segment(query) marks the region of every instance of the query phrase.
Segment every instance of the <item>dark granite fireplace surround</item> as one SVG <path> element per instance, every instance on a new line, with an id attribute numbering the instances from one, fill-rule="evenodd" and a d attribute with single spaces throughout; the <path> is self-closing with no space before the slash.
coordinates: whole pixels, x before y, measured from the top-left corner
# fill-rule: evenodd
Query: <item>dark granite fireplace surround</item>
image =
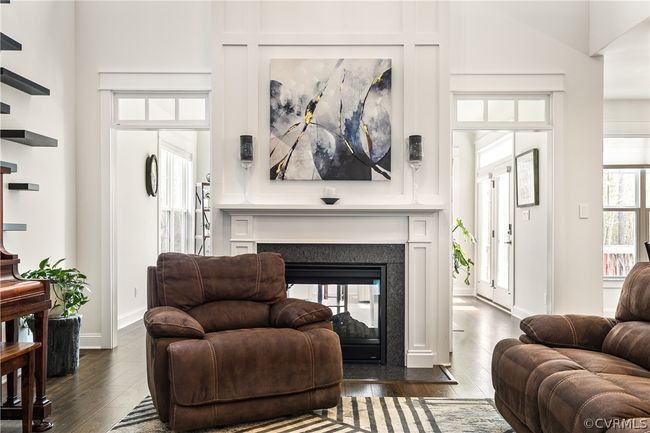
<path id="1" fill-rule="evenodd" d="M 286 263 L 341 264 L 370 265 L 386 265 L 386 271 L 386 366 L 404 367 L 405 357 L 405 246 L 401 244 L 257 244 L 257 252 L 276 252 L 282 254 Z"/>

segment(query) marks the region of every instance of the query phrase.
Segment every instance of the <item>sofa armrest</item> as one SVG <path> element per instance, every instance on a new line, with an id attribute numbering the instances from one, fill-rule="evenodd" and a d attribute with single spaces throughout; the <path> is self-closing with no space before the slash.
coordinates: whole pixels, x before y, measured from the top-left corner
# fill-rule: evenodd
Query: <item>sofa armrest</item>
<path id="1" fill-rule="evenodd" d="M 313 323 L 327 321 L 331 319 L 332 315 L 332 311 L 327 307 L 321 304 L 297 299 L 286 298 L 275 303 L 271 306 L 270 317 L 271 326 L 279 328 L 298 328 Z"/>
<path id="2" fill-rule="evenodd" d="M 601 351 L 604 339 L 616 323 L 615 319 L 610 319 L 597 316 L 573 315 L 537 315 L 528 317 L 521 321 L 520 328 L 531 341 L 553 347 L 576 348 L 597 351 Z"/>
<path id="3" fill-rule="evenodd" d="M 200 323 L 184 311 L 174 307 L 163 306 L 150 309 L 144 314 L 144 323 L 147 330 L 150 335 L 155 338 L 187 338 L 202 339 L 205 334 L 204 330 Z"/>

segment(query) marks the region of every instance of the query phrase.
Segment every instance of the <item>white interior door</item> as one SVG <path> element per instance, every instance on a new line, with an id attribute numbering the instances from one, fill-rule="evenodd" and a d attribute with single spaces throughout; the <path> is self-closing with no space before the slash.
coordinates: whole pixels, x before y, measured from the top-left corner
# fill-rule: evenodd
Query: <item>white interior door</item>
<path id="1" fill-rule="evenodd" d="M 494 210 L 493 239 L 493 272 L 494 302 L 506 308 L 511 309 L 513 304 L 513 293 L 512 289 L 513 275 L 513 208 L 513 193 L 511 167 L 507 166 L 494 172 L 493 204 Z"/>
<path id="2" fill-rule="evenodd" d="M 477 293 L 482 296 L 508 309 L 512 309 L 513 301 L 513 208 L 513 182 L 510 165 L 501 165 L 490 172 L 488 177 L 480 178 L 477 183 Z"/>

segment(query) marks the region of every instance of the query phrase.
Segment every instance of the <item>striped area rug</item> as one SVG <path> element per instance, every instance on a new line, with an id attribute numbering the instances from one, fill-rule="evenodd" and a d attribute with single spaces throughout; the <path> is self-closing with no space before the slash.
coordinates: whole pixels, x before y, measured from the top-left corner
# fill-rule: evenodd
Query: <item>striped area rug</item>
<path id="1" fill-rule="evenodd" d="M 326 410 L 319 410 L 293 417 L 285 417 L 267 421 L 220 428 L 212 428 L 201 432 L 246 433 L 328 433 L 332 432 L 341 433 L 370 432 L 389 433 L 460 433 L 465 432 L 498 433 L 510 433 L 514 432 L 498 413 L 490 399 L 407 398 L 395 397 L 342 397 L 337 407 Z M 112 432 L 125 433 L 166 433 L 171 431 L 167 426 L 158 420 L 151 398 L 147 397 L 123 419 L 113 427 Z"/>

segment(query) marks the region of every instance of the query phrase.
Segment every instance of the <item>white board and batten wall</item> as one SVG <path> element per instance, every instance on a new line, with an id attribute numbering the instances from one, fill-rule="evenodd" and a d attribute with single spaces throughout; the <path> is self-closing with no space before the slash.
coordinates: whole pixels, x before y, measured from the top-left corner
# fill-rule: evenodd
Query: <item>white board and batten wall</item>
<path id="1" fill-rule="evenodd" d="M 213 222 L 214 252 L 229 254 L 255 251 L 257 242 L 362 243 L 404 243 L 407 255 L 407 313 L 406 364 L 415 368 L 449 362 L 449 337 L 451 281 L 449 267 L 450 230 L 449 217 L 451 150 L 449 129 L 447 59 L 447 4 L 430 2 L 225 2 L 213 4 L 213 40 L 217 42 L 213 68 L 213 206 L 224 210 L 215 213 Z M 270 129 L 269 120 L 270 63 L 272 59 L 294 59 L 389 58 L 392 62 L 392 180 L 368 182 L 350 181 L 270 181 L 269 174 Z M 424 163 L 417 176 L 421 206 L 411 206 L 412 174 L 405 160 L 406 138 L 413 133 L 423 135 Z M 255 163 L 246 177 L 239 161 L 239 137 L 242 133 L 254 135 Z M 325 185 L 336 188 L 340 201 L 334 208 L 324 208 L 318 200 Z M 252 205 L 243 205 L 245 186 Z"/>

